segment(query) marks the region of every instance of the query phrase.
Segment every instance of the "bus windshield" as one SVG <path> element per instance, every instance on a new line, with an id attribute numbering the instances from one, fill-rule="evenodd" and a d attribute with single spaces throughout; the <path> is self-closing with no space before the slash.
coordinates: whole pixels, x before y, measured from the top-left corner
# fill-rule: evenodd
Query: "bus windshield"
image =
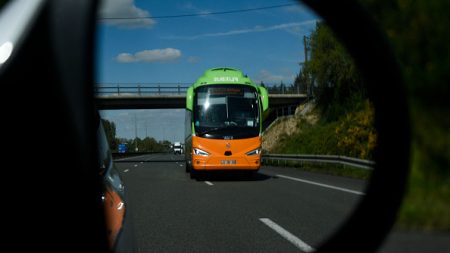
<path id="1" fill-rule="evenodd" d="M 234 139 L 255 137 L 259 135 L 260 125 L 258 96 L 255 88 L 250 86 L 242 85 L 211 85 L 197 88 L 194 106 L 194 124 L 196 135 L 202 137 L 208 138 L 229 139 Z"/>

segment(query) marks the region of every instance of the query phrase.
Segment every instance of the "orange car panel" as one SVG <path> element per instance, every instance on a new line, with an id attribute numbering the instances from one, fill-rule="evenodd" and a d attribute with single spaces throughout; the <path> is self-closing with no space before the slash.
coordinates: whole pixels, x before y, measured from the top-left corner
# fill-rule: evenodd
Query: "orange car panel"
<path id="1" fill-rule="evenodd" d="M 106 224 L 108 244 L 109 248 L 113 249 L 115 242 L 120 231 L 123 225 L 123 221 L 125 213 L 125 207 L 124 203 L 122 199 L 117 192 L 108 189 L 105 193 L 103 201 L 104 205 Z"/>

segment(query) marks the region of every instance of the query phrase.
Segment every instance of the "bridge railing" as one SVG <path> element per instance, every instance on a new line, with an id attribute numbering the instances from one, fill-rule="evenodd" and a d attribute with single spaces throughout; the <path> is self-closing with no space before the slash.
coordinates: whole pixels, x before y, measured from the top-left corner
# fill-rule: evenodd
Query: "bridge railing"
<path id="1" fill-rule="evenodd" d="M 94 91 L 96 95 L 114 95 L 118 96 L 123 95 L 135 95 L 139 96 L 156 95 L 181 95 L 185 94 L 190 84 L 150 84 L 152 85 L 145 84 L 141 85 L 96 85 Z"/>

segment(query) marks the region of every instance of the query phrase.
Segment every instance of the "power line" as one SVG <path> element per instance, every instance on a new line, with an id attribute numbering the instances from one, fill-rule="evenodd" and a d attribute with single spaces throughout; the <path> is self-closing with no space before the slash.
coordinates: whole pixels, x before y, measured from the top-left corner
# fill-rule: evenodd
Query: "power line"
<path id="1" fill-rule="evenodd" d="M 126 20 L 147 19 L 167 19 L 172 18 L 193 17 L 199 16 L 218 15 L 225 14 L 238 13 L 254 11 L 258 10 L 262 10 L 278 8 L 290 6 L 297 5 L 296 3 L 288 3 L 284 4 L 276 5 L 260 7 L 255 8 L 243 9 L 225 11 L 215 12 L 199 13 L 187 14 L 173 15 L 155 16 L 133 17 L 100 17 L 97 19 L 102 20 Z"/>

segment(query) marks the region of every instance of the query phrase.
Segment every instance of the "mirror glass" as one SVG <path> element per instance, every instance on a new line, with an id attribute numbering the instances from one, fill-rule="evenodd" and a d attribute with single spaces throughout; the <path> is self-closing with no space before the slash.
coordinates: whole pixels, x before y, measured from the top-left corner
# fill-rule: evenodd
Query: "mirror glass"
<path id="1" fill-rule="evenodd" d="M 316 248 L 344 222 L 363 195 L 373 165 L 372 158 L 377 136 L 373 124 L 373 107 L 367 96 L 365 87 L 351 58 L 319 16 L 297 2 L 255 1 L 176 1 L 104 0 L 98 15 L 96 97 L 117 167 L 125 183 L 129 215 L 126 222 L 132 222 L 137 246 L 141 252 L 208 251 L 241 252 L 289 252 L 298 249 L 308 252 Z M 259 90 L 260 85 L 268 90 L 269 109 L 264 111 L 261 106 L 264 93 Z M 186 110 L 186 90 L 193 84 L 194 88 L 189 101 L 193 110 Z M 208 84 L 221 84 L 211 88 Z M 199 168 L 209 168 L 206 173 Z"/>

